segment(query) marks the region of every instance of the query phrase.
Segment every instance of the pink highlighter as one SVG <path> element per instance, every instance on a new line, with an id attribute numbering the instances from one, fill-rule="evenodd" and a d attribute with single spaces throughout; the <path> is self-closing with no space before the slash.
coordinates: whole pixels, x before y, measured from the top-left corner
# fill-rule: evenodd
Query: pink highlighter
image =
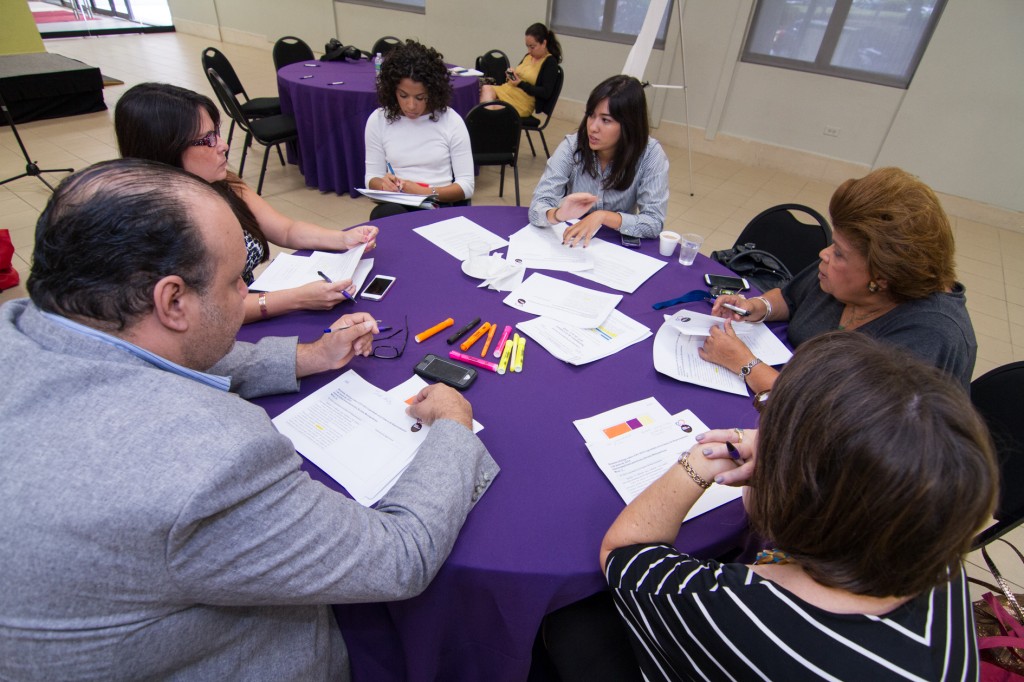
<path id="1" fill-rule="evenodd" d="M 500 358 L 506 343 L 512 331 L 512 325 L 506 325 L 500 337 L 494 352 L 494 357 Z"/>
<path id="2" fill-rule="evenodd" d="M 473 366 L 488 370 L 492 372 L 497 372 L 498 365 L 495 363 L 480 359 L 470 355 L 457 351 L 453 350 L 448 354 L 451 359 L 460 361 Z"/>

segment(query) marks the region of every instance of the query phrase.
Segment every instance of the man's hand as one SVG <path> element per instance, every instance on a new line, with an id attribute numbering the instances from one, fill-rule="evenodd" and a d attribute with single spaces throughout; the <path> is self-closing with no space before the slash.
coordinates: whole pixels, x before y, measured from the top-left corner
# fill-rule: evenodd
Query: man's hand
<path id="1" fill-rule="evenodd" d="M 461 394 L 451 387 L 441 384 L 435 384 L 426 387 L 415 396 L 407 411 L 412 416 L 429 425 L 438 419 L 450 419 L 462 424 L 472 431 L 472 406 Z"/>
<path id="2" fill-rule="evenodd" d="M 344 366 L 356 355 L 369 356 L 372 351 L 373 334 L 378 333 L 376 322 L 368 313 L 361 312 L 344 315 L 331 325 L 332 333 L 326 333 L 313 343 L 297 345 L 296 376 L 300 378 L 312 374 L 333 369 L 339 369 Z"/>

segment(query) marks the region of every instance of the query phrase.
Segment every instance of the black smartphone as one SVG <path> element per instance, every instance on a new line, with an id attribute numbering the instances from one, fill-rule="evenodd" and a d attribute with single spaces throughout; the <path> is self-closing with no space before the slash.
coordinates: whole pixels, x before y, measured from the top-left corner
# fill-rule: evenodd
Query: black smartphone
<path id="1" fill-rule="evenodd" d="M 620 239 L 623 246 L 630 248 L 639 249 L 641 244 L 640 238 L 623 234 L 620 233 Z"/>
<path id="2" fill-rule="evenodd" d="M 478 374 L 477 370 L 457 362 L 428 353 L 413 369 L 416 374 L 426 379 L 442 383 L 461 391 L 466 390 L 475 380 Z"/>
<path id="3" fill-rule="evenodd" d="M 710 287 L 716 287 L 720 289 L 722 293 L 733 293 L 750 289 L 749 284 L 746 279 L 741 277 L 710 274 L 704 274 L 705 283 Z"/>

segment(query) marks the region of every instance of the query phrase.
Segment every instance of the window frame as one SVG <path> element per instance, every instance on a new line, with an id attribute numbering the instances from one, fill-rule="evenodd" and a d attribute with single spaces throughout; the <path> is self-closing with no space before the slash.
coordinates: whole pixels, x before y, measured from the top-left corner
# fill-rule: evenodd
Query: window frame
<path id="1" fill-rule="evenodd" d="M 907 71 L 899 76 L 832 65 L 831 61 L 834 57 L 854 0 L 836 0 L 815 59 L 811 62 L 750 51 L 754 38 L 754 30 L 765 0 L 756 0 L 744 41 L 740 62 L 750 63 L 836 77 L 906 90 L 912 81 L 943 12 L 948 0 L 935 0 L 935 7 L 927 24 L 909 61 Z"/>
<path id="2" fill-rule="evenodd" d="M 548 8 L 548 24 L 558 37 L 563 35 L 628 45 L 632 45 L 636 42 L 637 34 L 616 33 L 611 30 L 615 20 L 615 11 L 618 0 L 603 0 L 605 8 L 603 23 L 605 27 L 598 31 L 561 24 L 554 22 L 555 5 L 561 2 L 572 3 L 574 0 L 550 0 Z M 677 0 L 668 0 L 667 10 L 668 22 L 666 22 L 665 31 L 667 35 L 672 22 L 673 13 Z M 653 49 L 664 50 L 666 38 L 656 36 Z"/>
<path id="3" fill-rule="evenodd" d="M 419 0 L 422 4 L 416 5 L 392 2 L 385 0 L 333 0 L 337 3 L 348 4 L 352 4 L 413 13 L 418 14 L 426 14 L 426 0 Z"/>

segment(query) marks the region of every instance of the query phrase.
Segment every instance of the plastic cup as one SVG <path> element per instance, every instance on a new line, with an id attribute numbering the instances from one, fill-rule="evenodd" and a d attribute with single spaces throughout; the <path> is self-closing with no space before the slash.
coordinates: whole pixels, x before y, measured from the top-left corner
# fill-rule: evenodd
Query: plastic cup
<path id="1" fill-rule="evenodd" d="M 692 265 L 703 242 L 703 236 L 693 233 L 686 233 L 681 236 L 680 241 L 679 263 L 684 266 L 688 266 Z"/>
<path id="2" fill-rule="evenodd" d="M 678 233 L 671 231 L 664 231 L 659 234 L 659 251 L 661 255 L 669 257 L 673 255 L 676 247 L 680 241 L 680 236 Z"/>

